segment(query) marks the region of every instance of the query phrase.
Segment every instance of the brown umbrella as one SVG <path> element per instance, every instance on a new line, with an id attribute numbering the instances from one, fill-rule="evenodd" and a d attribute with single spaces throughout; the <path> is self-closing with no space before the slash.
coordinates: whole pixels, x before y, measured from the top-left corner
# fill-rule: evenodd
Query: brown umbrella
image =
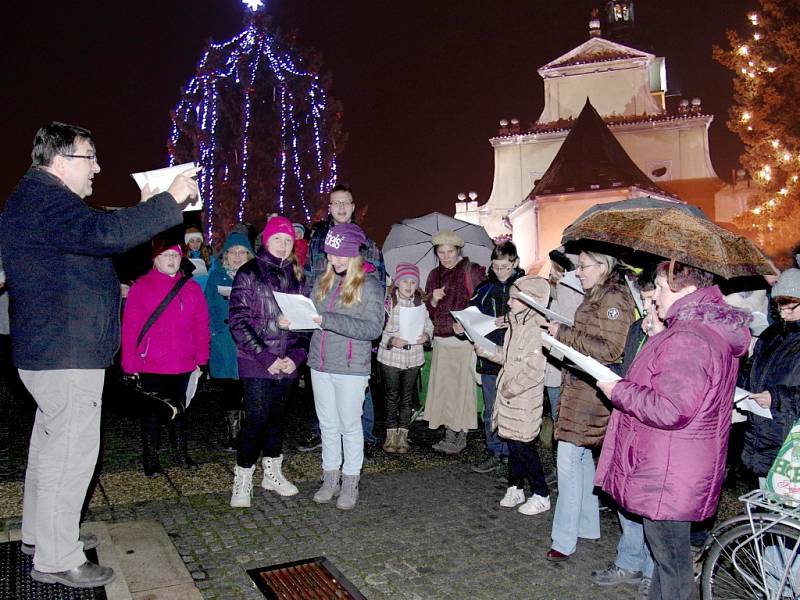
<path id="1" fill-rule="evenodd" d="M 668 203 L 661 207 L 641 208 L 627 207 L 624 201 L 612 205 L 595 207 L 580 217 L 564 230 L 562 243 L 580 240 L 592 240 L 621 246 L 675 260 L 727 278 L 752 275 L 778 275 L 777 271 L 761 251 L 748 240 L 720 227 L 704 217 Z"/>

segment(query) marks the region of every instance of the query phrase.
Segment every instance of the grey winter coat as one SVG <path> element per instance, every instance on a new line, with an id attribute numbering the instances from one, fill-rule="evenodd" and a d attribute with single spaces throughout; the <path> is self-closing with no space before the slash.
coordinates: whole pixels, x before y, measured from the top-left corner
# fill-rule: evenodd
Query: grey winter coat
<path id="1" fill-rule="evenodd" d="M 321 330 L 315 330 L 311 340 L 308 358 L 308 364 L 311 369 L 328 373 L 369 376 L 371 368 L 372 340 L 381 337 L 384 323 L 383 290 L 375 277 L 366 277 L 363 282 L 361 301 L 345 308 L 341 306 L 338 300 L 343 279 L 337 276 L 336 281 L 329 292 L 321 301 L 317 301 L 317 291 L 321 278 L 317 278 L 311 296 L 318 312 L 322 317 Z"/>

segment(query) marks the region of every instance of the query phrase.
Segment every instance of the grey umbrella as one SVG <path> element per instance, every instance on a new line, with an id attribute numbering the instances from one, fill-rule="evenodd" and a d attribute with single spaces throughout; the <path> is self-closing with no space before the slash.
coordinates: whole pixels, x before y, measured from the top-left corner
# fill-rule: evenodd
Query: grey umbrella
<path id="1" fill-rule="evenodd" d="M 491 254 L 494 244 L 484 228 L 437 212 L 433 212 L 420 217 L 405 219 L 398 224 L 393 225 L 385 241 L 382 249 L 388 275 L 394 274 L 397 264 L 405 262 L 415 264 L 420 268 L 421 286 L 425 284 L 429 271 L 436 267 L 437 261 L 431 241 L 431 236 L 442 230 L 453 230 L 465 240 L 463 255 L 469 257 L 471 261 L 489 267 L 491 260 Z"/>

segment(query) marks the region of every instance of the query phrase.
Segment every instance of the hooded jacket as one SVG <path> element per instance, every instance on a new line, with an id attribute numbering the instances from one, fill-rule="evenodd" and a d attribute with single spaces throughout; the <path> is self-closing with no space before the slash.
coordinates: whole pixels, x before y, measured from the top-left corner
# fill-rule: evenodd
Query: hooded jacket
<path id="1" fill-rule="evenodd" d="M 317 289 L 322 278 L 317 278 L 311 297 L 322 319 L 321 329 L 315 330 L 310 343 L 308 366 L 317 371 L 338 374 L 369 376 L 371 370 L 372 340 L 380 338 L 384 323 L 383 290 L 375 277 L 366 276 L 362 282 L 361 301 L 344 308 L 338 300 L 343 277 L 337 275 L 331 288 L 322 300 L 317 300 Z M 365 272 L 370 273 L 374 267 L 369 263 L 364 263 Z"/>
<path id="2" fill-rule="evenodd" d="M 229 296 L 223 296 L 219 291 L 218 286 L 227 287 L 232 287 L 234 281 L 222 263 L 222 258 L 229 248 L 236 245 L 243 246 L 253 255 L 252 246 L 246 236 L 237 232 L 232 232 L 228 237 L 219 256 L 213 261 L 204 292 L 209 309 L 211 340 L 209 371 L 212 378 L 219 378 L 238 379 L 238 370 L 237 349 L 229 328 Z"/>
<path id="3" fill-rule="evenodd" d="M 625 509 L 653 520 L 700 521 L 715 514 L 723 480 L 732 408 L 739 358 L 746 353 L 750 339 L 748 314 L 726 305 L 718 286 L 698 290 L 676 301 L 666 315 L 667 330 L 649 339 L 631 364 L 626 377 L 617 383 L 612 392 L 611 401 L 616 410 L 612 414 L 599 462 L 595 482 Z"/>
<path id="4" fill-rule="evenodd" d="M 744 464 L 758 476 L 766 476 L 793 424 L 800 416 L 800 322 L 781 322 L 772 325 L 761 334 L 755 346 L 750 374 L 745 387 L 752 392 L 769 391 L 771 396 L 770 410 L 773 418 L 768 419 L 749 412 L 742 458 Z"/>
<path id="5" fill-rule="evenodd" d="M 209 359 L 209 321 L 207 305 L 202 291 L 197 283 L 191 280 L 187 282 L 149 329 L 137 347 L 137 341 L 144 325 L 157 307 L 183 275 L 179 273 L 171 277 L 153 268 L 135 282 L 128 293 L 123 314 L 122 333 L 122 366 L 125 373 L 183 374 L 193 371 L 197 366 L 207 364 Z"/>
<path id="6" fill-rule="evenodd" d="M 238 351 L 239 378 L 276 379 L 296 379 L 299 374 L 299 367 L 306 358 L 306 338 L 298 332 L 279 328 L 277 322 L 280 310 L 273 292 L 300 294 L 302 285 L 295 277 L 293 261 L 277 258 L 268 252 L 266 246 L 261 246 L 255 259 L 248 262 L 237 271 L 233 284 L 229 304 L 229 327 Z M 277 359 L 289 357 L 298 368 L 291 373 L 269 374 L 268 369 Z"/>

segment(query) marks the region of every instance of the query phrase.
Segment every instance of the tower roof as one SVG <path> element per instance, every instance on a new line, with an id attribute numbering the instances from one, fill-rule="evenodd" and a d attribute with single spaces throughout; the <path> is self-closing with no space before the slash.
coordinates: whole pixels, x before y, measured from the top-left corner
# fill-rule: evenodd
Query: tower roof
<path id="1" fill-rule="evenodd" d="M 664 197 L 675 197 L 662 189 L 646 176 L 632 160 L 612 133 L 587 98 L 585 105 L 548 169 L 534 187 L 529 196 L 531 198 L 536 196 L 595 191 L 628 187 L 637 187 L 648 192 Z"/>

